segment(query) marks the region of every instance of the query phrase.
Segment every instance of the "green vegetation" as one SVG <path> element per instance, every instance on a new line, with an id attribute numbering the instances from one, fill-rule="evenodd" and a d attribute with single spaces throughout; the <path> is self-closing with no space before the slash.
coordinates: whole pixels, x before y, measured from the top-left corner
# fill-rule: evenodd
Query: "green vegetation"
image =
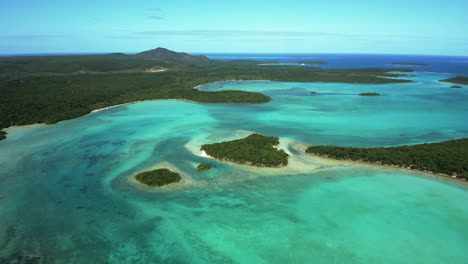
<path id="1" fill-rule="evenodd" d="M 6 134 L 8 134 L 4 131 L 1 131 L 0 129 L 0 140 L 2 140 L 6 138 Z"/>
<path id="2" fill-rule="evenodd" d="M 410 82 L 409 80 L 382 78 L 403 76 L 389 71 L 402 71 L 411 72 L 411 69 L 380 69 L 376 68 L 358 69 L 324 69 L 308 67 L 274 66 L 261 66 L 255 61 L 212 61 L 203 56 L 193 56 L 183 53 L 176 53 L 162 48 L 133 55 L 120 54 L 63 56 L 7 57 L 0 58 L 0 122 L 0 129 L 15 125 L 24 125 L 38 123 L 52 124 L 62 120 L 75 118 L 86 114 L 96 109 L 135 101 L 161 99 L 182 99 L 205 103 L 263 103 L 271 100 L 268 96 L 258 93 L 239 91 L 203 92 L 193 88 L 201 84 L 226 80 L 264 80 L 294 82 L 336 82 L 380 84 Z M 162 72 L 148 72 L 149 69 L 168 69 Z"/>
<path id="3" fill-rule="evenodd" d="M 275 148 L 279 143 L 279 139 L 276 137 L 267 136 L 256 134 L 252 134 L 246 138 L 218 143 L 204 145 L 200 148 L 210 156 L 225 161 L 234 162 L 240 164 L 250 165 L 262 167 L 279 167 L 287 165 L 288 161 L 288 154 L 283 150 Z"/>
<path id="4" fill-rule="evenodd" d="M 158 169 L 150 171 L 142 172 L 135 176 L 136 180 L 145 185 L 153 187 L 157 187 L 165 185 L 172 183 L 178 182 L 181 180 L 181 176 L 178 173 L 170 171 L 169 169 L 163 168 L 162 169 Z"/>
<path id="5" fill-rule="evenodd" d="M 364 96 L 379 96 L 382 94 L 376 93 L 361 93 L 357 95 Z"/>
<path id="6" fill-rule="evenodd" d="M 210 164 L 202 163 L 203 164 L 199 164 L 197 167 L 197 170 L 200 171 L 204 171 L 210 169 L 211 169 L 211 165 Z"/>
<path id="7" fill-rule="evenodd" d="M 429 64 L 421 63 L 415 63 L 399 62 L 395 62 L 397 63 L 392 63 L 392 65 L 408 66 L 430 66 Z"/>
<path id="8" fill-rule="evenodd" d="M 461 86 L 451 86 L 451 88 L 461 88 Z"/>
<path id="9" fill-rule="evenodd" d="M 440 80 L 438 81 L 443 82 L 445 82 L 457 84 L 461 84 L 468 85 L 468 77 L 466 76 L 456 76 L 456 77 Z"/>
<path id="10" fill-rule="evenodd" d="M 412 169 L 456 176 L 468 179 L 468 138 L 454 140 L 437 143 L 415 145 L 383 148 L 360 148 L 327 146 L 310 146 L 305 152 L 341 160 L 350 160 L 397 166 Z"/>
<path id="11" fill-rule="evenodd" d="M 315 65 L 322 65 L 327 64 L 327 62 L 321 61 L 299 61 L 301 62 L 296 62 L 294 63 L 300 64 Z"/>

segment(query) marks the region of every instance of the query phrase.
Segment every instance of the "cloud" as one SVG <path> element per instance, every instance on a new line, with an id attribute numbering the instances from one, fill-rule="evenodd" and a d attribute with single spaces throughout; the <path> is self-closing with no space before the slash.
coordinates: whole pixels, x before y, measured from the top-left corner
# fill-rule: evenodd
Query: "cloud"
<path id="1" fill-rule="evenodd" d="M 147 19 L 156 20 L 161 20 L 164 18 L 161 16 L 154 15 L 152 16 L 148 16 Z"/>
<path id="2" fill-rule="evenodd" d="M 137 35 L 152 36 L 191 36 L 214 37 L 228 37 L 233 36 L 256 37 L 315 37 L 319 36 L 336 37 L 350 37 L 353 35 L 346 34 L 327 32 L 310 32 L 288 31 L 278 31 L 256 30 L 158 30 L 154 31 L 145 31 L 133 32 Z"/>
<path id="3" fill-rule="evenodd" d="M 18 35 L 14 36 L 0 36 L 0 39 L 4 39 L 19 40 L 35 40 L 39 39 L 56 38 L 62 38 L 65 36 L 61 36 L 43 35 Z"/>

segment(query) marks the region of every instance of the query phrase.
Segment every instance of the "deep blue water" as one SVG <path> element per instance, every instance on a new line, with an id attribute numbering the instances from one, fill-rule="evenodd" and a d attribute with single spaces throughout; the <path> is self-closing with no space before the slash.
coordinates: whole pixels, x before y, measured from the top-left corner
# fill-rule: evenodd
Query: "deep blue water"
<path id="1" fill-rule="evenodd" d="M 461 75 L 468 74 L 468 56 L 443 56 L 421 55 L 389 55 L 367 54 L 317 54 L 313 53 L 303 54 L 251 54 L 245 53 L 233 54 L 217 53 L 205 53 L 210 59 L 221 60 L 252 59 L 262 61 L 276 61 L 281 63 L 292 62 L 296 62 L 308 60 L 319 60 L 329 63 L 325 65 L 315 65 L 312 67 L 333 68 L 364 68 L 368 67 L 403 68 L 411 68 L 417 71 L 421 71 L 457 74 Z M 431 65 L 422 67 L 414 66 L 395 66 L 391 64 L 395 62 L 424 63 Z"/>

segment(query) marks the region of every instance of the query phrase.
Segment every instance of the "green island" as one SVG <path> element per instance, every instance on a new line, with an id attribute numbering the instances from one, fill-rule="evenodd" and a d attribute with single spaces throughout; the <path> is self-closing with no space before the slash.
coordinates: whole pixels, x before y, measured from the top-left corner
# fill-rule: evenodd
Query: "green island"
<path id="1" fill-rule="evenodd" d="M 294 62 L 297 64 L 315 65 L 324 65 L 329 63 L 322 61 L 301 61 L 299 62 Z"/>
<path id="2" fill-rule="evenodd" d="M 361 93 L 357 95 L 361 96 L 379 96 L 382 94 L 378 93 Z"/>
<path id="3" fill-rule="evenodd" d="M 144 100 L 167 99 L 180 99 L 203 103 L 265 103 L 271 99 L 267 96 L 259 93 L 242 91 L 224 91 L 210 92 L 193 89 L 199 85 L 218 81 L 237 80 L 265 80 L 289 82 L 334 82 L 379 84 L 412 82 L 411 80 L 384 78 L 406 76 L 400 73 L 396 74 L 391 72 L 412 72 L 412 69 L 387 69 L 373 68 L 351 69 L 326 69 L 307 67 L 275 66 L 261 66 L 258 61 L 243 60 L 237 61 L 221 61 L 211 60 L 202 55 L 198 56 L 175 52 L 162 48 L 158 48 L 133 55 L 119 53 L 100 55 L 34 56 L 4 57 L 0 59 L 0 129 L 12 126 L 40 123 L 51 124 L 85 115 L 94 110 L 116 105 Z"/>
<path id="4" fill-rule="evenodd" d="M 157 169 L 140 173 L 135 176 L 135 179 L 139 182 L 148 186 L 153 187 L 158 187 L 169 184 L 173 183 L 178 182 L 181 180 L 181 176 L 177 173 L 170 170 L 166 168 L 160 168 L 162 169 Z"/>
<path id="5" fill-rule="evenodd" d="M 462 88 L 462 86 L 454 85 L 456 86 L 451 86 L 451 88 Z"/>
<path id="6" fill-rule="evenodd" d="M 456 77 L 440 80 L 438 81 L 442 82 L 446 82 L 448 83 L 459 84 L 468 85 L 468 76 L 456 76 Z"/>
<path id="7" fill-rule="evenodd" d="M 6 139 L 6 134 L 8 134 L 4 131 L 0 130 L 0 140 Z"/>
<path id="8" fill-rule="evenodd" d="M 212 166 L 210 164 L 202 163 L 203 164 L 199 164 L 197 167 L 197 170 L 200 171 L 205 171 L 211 169 Z"/>
<path id="9" fill-rule="evenodd" d="M 268 136 L 257 134 L 252 134 L 245 138 L 231 141 L 202 145 L 201 150 L 205 152 L 208 155 L 219 160 L 260 167 L 280 167 L 288 165 L 288 154 L 283 150 L 276 147 L 279 143 L 279 139 L 276 137 Z"/>
<path id="10" fill-rule="evenodd" d="M 438 143 L 430 143 L 408 146 L 389 147 L 367 148 L 340 147 L 334 146 L 311 146 L 306 149 L 306 152 L 320 156 L 341 160 L 348 160 L 359 161 L 382 165 L 387 165 L 452 176 L 464 179 L 468 179 L 468 138 L 446 141 Z"/>
<path id="11" fill-rule="evenodd" d="M 392 63 L 392 65 L 405 66 L 430 66 L 429 64 L 421 63 L 416 63 L 400 62 L 394 62 L 396 63 Z"/>

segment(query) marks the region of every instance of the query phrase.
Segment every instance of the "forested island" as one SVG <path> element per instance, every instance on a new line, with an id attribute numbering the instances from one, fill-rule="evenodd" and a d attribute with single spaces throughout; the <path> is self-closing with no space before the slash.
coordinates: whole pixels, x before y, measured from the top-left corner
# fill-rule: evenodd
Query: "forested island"
<path id="1" fill-rule="evenodd" d="M 468 77 L 466 76 L 456 76 L 456 77 L 440 80 L 438 81 L 442 82 L 446 82 L 456 84 L 461 84 L 468 85 Z"/>
<path id="2" fill-rule="evenodd" d="M 430 66 L 429 64 L 421 63 L 416 63 L 400 62 L 394 62 L 396 63 L 392 63 L 392 65 L 405 66 Z"/>
<path id="3" fill-rule="evenodd" d="M 135 176 L 135 179 L 139 182 L 148 186 L 153 187 L 158 187 L 169 184 L 173 183 L 178 182 L 181 180 L 181 176 L 177 173 L 170 170 L 166 168 L 160 168 L 162 169 L 157 169 L 140 173 Z"/>
<path id="4" fill-rule="evenodd" d="M 199 164 L 197 167 L 197 170 L 200 171 L 205 171 L 211 169 L 211 165 L 206 163 L 201 163 L 203 164 Z"/>
<path id="5" fill-rule="evenodd" d="M 338 147 L 336 146 L 309 146 L 305 152 L 317 155 L 340 160 L 348 160 L 359 161 L 383 165 L 388 165 L 434 173 L 443 174 L 458 177 L 464 179 L 468 179 L 468 138 L 453 140 L 437 143 L 423 144 L 408 146 L 369 148 Z"/>
<path id="6" fill-rule="evenodd" d="M 236 140 L 204 145 L 201 148 L 206 154 L 219 160 L 260 167 L 280 167 L 288 165 L 288 155 L 284 150 L 276 148 L 280 141 L 277 137 L 267 136 L 256 134 L 252 134 L 245 138 Z"/>
<path id="7" fill-rule="evenodd" d="M 455 86 L 451 86 L 451 88 L 462 88 L 462 86 L 456 85 Z"/>
<path id="8" fill-rule="evenodd" d="M 391 71 L 411 72 L 411 69 L 383 69 L 375 68 L 353 69 L 326 69 L 307 67 L 275 66 L 260 66 L 258 61 L 221 61 L 211 60 L 204 56 L 194 56 L 184 53 L 175 52 L 160 48 L 133 55 L 119 53 L 100 55 L 38 56 L 4 57 L 0 59 L 0 129 L 11 126 L 41 123 L 51 124 L 64 120 L 75 118 L 89 113 L 94 110 L 110 106 L 137 101 L 160 99 L 181 99 L 205 103 L 263 103 L 271 100 L 268 96 L 258 93 L 242 91 L 229 91 L 205 92 L 193 88 L 199 85 L 212 82 L 230 80 L 264 80 L 294 82 L 334 82 L 379 84 L 412 82 L 410 80 L 383 78 L 405 76 Z M 151 71 L 151 69 L 164 69 L 164 71 Z"/>
<path id="9" fill-rule="evenodd" d="M 361 96 L 379 96 L 382 94 L 378 93 L 361 93 L 357 95 Z"/>

